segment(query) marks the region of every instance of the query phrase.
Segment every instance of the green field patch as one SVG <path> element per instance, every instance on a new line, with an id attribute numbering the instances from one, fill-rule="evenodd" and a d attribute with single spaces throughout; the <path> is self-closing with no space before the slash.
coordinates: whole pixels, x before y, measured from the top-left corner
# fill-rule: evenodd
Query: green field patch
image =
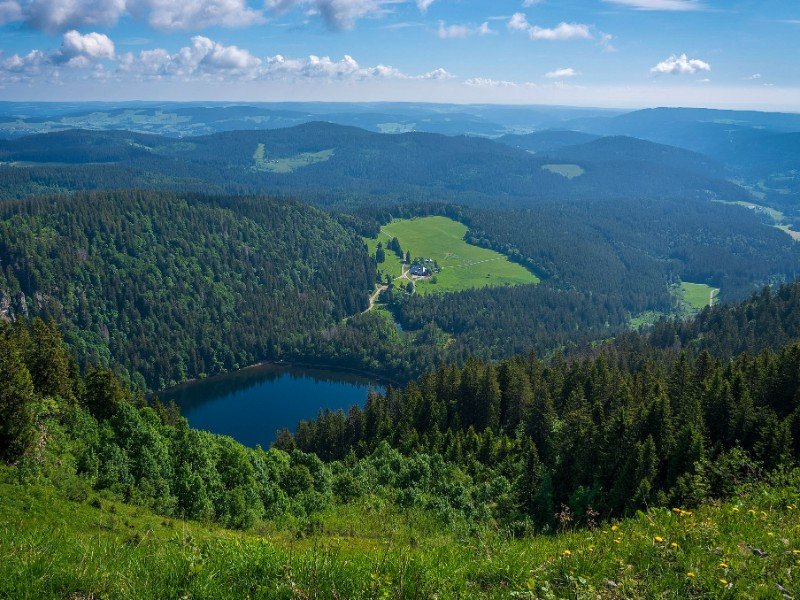
<path id="1" fill-rule="evenodd" d="M 703 284 L 686 282 L 682 282 L 680 286 L 680 292 L 682 300 L 692 308 L 698 310 L 713 305 L 714 300 L 719 293 L 719 289 Z"/>
<path id="2" fill-rule="evenodd" d="M 568 179 L 572 179 L 581 176 L 585 171 L 583 168 L 575 164 L 548 164 L 542 166 L 542 169 L 562 176 Z"/>
<path id="3" fill-rule="evenodd" d="M 334 149 L 329 149 L 316 152 L 302 153 L 288 157 L 279 158 L 268 156 L 264 143 L 259 143 L 256 148 L 253 154 L 254 170 L 285 174 L 310 165 L 327 161 L 334 155 Z"/>
<path id="4" fill-rule="evenodd" d="M 540 278 L 524 267 L 511 261 L 505 256 L 497 252 L 469 244 L 463 238 L 469 228 L 460 222 L 440 216 L 411 219 L 396 219 L 382 227 L 378 237 L 365 240 L 370 252 L 374 254 L 379 241 L 385 247 L 393 237 L 397 238 L 403 251 L 410 251 L 412 259 L 430 259 L 439 265 L 440 271 L 432 276 L 416 280 L 416 291 L 421 294 L 451 291 L 460 291 L 476 288 L 540 283 Z M 407 283 L 408 275 L 402 275 L 407 269 L 397 255 L 390 250 L 385 250 L 386 261 L 378 265 L 383 277 L 390 276 L 396 284 Z"/>

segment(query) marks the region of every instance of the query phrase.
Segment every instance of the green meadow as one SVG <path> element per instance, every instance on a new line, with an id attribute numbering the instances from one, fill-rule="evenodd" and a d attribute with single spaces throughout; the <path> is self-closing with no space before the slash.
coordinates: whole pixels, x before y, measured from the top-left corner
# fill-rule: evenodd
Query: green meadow
<path id="1" fill-rule="evenodd" d="M 572 179 L 580 176 L 585 172 L 583 168 L 578 165 L 572 164 L 548 164 L 542 166 L 542 169 L 562 176 L 568 179 Z"/>
<path id="2" fill-rule="evenodd" d="M 305 520 L 258 523 L 251 531 L 233 532 L 210 525 L 155 516 L 147 509 L 121 503 L 117 498 L 74 487 L 63 491 L 47 486 L 0 483 L 0 598 L 20 600 L 179 599 L 320 599 L 615 598 L 645 599 L 650 598 L 796 598 L 800 592 L 800 503 L 796 474 L 775 487 L 764 485 L 744 490 L 732 501 L 693 509 L 655 509 L 626 520 L 601 523 L 592 528 L 574 529 L 566 522 L 561 533 L 516 539 L 489 525 L 472 531 L 466 522 L 447 523 L 420 509 L 399 509 L 377 498 L 351 505 L 342 505 Z"/>
<path id="3" fill-rule="evenodd" d="M 494 251 L 469 244 L 463 239 L 468 229 L 464 224 L 443 216 L 431 216 L 412 219 L 396 219 L 383 226 L 377 238 L 366 240 L 370 252 L 374 253 L 379 241 L 385 245 L 396 236 L 403 251 L 409 251 L 412 258 L 427 258 L 437 261 L 441 269 L 439 273 L 427 280 L 419 281 L 416 290 L 421 294 L 437 292 L 456 291 L 493 286 L 503 286 L 539 283 L 539 278 L 526 268 L 509 260 L 506 256 Z M 386 250 L 386 261 L 378 266 L 383 275 L 389 274 L 395 280 L 401 276 L 402 268 L 400 259 L 393 252 Z"/>
<path id="4" fill-rule="evenodd" d="M 325 150 L 313 153 L 302 153 L 294 156 L 281 158 L 271 158 L 266 154 L 265 145 L 260 143 L 257 146 L 253 156 L 254 166 L 253 168 L 258 171 L 269 171 L 275 173 L 290 173 L 300 168 L 329 160 L 334 153 L 333 149 Z"/>
<path id="5" fill-rule="evenodd" d="M 698 310 L 710 305 L 711 301 L 719 294 L 719 289 L 703 284 L 692 283 L 686 282 L 682 282 L 680 288 L 681 296 L 684 302 L 688 304 L 691 308 Z"/>

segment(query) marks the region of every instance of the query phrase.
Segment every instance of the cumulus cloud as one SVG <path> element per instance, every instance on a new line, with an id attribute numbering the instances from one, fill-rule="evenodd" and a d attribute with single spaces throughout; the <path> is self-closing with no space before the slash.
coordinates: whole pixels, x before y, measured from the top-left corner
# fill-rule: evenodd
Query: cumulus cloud
<path id="1" fill-rule="evenodd" d="M 407 74 L 394 67 L 386 65 L 362 66 L 349 54 L 337 60 L 327 56 L 310 55 L 304 58 L 292 58 L 279 54 L 267 57 L 257 57 L 248 50 L 235 45 L 226 45 L 201 35 L 192 37 L 189 44 L 173 52 L 160 48 L 117 54 L 113 41 L 108 36 L 95 32 L 84 34 L 72 30 L 64 34 L 61 46 L 53 51 L 34 50 L 24 55 L 0 56 L 0 83 L 31 81 L 35 79 L 58 79 L 63 76 L 125 81 L 243 81 L 266 80 L 300 81 L 305 80 L 358 81 L 383 79 L 429 81 L 442 81 L 452 79 L 453 75 L 442 67 L 420 74 Z"/>
<path id="2" fill-rule="evenodd" d="M 416 0 L 416 3 L 419 10 L 424 13 L 427 12 L 428 8 L 433 4 L 435 0 Z"/>
<path id="3" fill-rule="evenodd" d="M 0 0 L 0 23 L 16 21 L 22 21 L 29 27 L 49 32 L 53 32 L 82 27 L 113 26 L 124 14 L 129 14 L 140 20 L 145 21 L 154 28 L 183 30 L 200 29 L 212 26 L 238 27 L 264 21 L 262 11 L 248 7 L 246 0 Z"/>
<path id="4" fill-rule="evenodd" d="M 545 77 L 551 79 L 559 79 L 575 77 L 579 74 L 575 69 L 570 67 L 571 68 L 562 68 L 551 71 L 545 74 Z"/>
<path id="5" fill-rule="evenodd" d="M 637 10 L 656 11 L 692 11 L 705 9 L 704 4 L 698 0 L 604 0 L 605 2 L 633 8 Z"/>
<path id="6" fill-rule="evenodd" d="M 592 28 L 588 25 L 577 23 L 570 23 L 562 22 L 552 28 L 544 28 L 536 25 L 532 25 L 528 22 L 525 14 L 518 12 L 513 15 L 507 24 L 508 28 L 513 31 L 522 31 L 527 33 L 531 40 L 559 41 L 563 41 L 579 39 L 589 40 L 594 39 Z"/>
<path id="7" fill-rule="evenodd" d="M 694 74 L 701 71 L 707 72 L 712 70 L 710 64 L 698 59 L 689 59 L 685 53 L 678 56 L 674 55 L 656 65 L 651 69 L 651 73 L 656 75 L 669 74 L 675 75 L 686 74 Z"/>
<path id="8" fill-rule="evenodd" d="M 520 12 L 517 12 L 512 16 L 507 25 L 510 30 L 515 31 L 527 31 L 530 27 L 525 14 Z"/>
<path id="9" fill-rule="evenodd" d="M 28 0 L 21 3 L 20 18 L 29 26 L 33 28 L 51 32 L 80 27 L 113 26 L 126 11 L 126 0 Z"/>
<path id="10" fill-rule="evenodd" d="M 472 35 L 477 35 L 481 36 L 488 35 L 495 33 L 491 28 L 488 22 L 484 22 L 479 26 L 475 27 L 471 25 L 462 25 L 458 24 L 446 25 L 444 21 L 440 21 L 437 34 L 440 39 L 454 39 L 465 38 Z"/>
<path id="11" fill-rule="evenodd" d="M 77 30 L 71 30 L 64 34 L 61 48 L 51 56 L 54 63 L 59 64 L 63 63 L 69 66 L 78 67 L 86 67 L 97 61 L 114 59 L 115 55 L 115 47 L 113 41 L 104 34 L 93 32 L 81 35 Z"/>
<path id="12" fill-rule="evenodd" d="M 55 80 L 59 78 L 63 67 L 72 70 L 89 68 L 102 69 L 103 61 L 111 61 L 116 59 L 114 43 L 108 36 L 95 32 L 84 34 L 71 30 L 64 34 L 60 48 L 51 52 L 46 52 L 38 49 L 32 50 L 26 54 L 14 54 L 0 61 L 0 82 L 19 82 L 37 79 Z"/>

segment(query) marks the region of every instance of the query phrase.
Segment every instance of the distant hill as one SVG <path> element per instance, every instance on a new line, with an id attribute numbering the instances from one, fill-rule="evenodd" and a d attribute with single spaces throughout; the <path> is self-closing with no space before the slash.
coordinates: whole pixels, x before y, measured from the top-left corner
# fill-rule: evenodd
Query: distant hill
<path id="1" fill-rule="evenodd" d="M 177 137 L 208 134 L 222 131 L 283 128 L 314 121 L 327 121 L 343 125 L 356 126 L 375 132 L 394 133 L 418 131 L 457 135 L 475 135 L 495 137 L 511 132 L 555 128 L 570 119 L 616 115 L 622 112 L 605 109 L 539 106 L 464 105 L 390 102 L 354 103 L 298 102 L 246 103 L 200 102 L 80 102 L 58 103 L 0 102 L 0 139 L 77 128 L 96 130 L 124 129 Z"/>
<path id="2" fill-rule="evenodd" d="M 601 161 L 644 162 L 712 177 L 722 178 L 726 176 L 723 165 L 699 153 L 676 147 L 626 136 L 610 136 L 594 139 L 586 143 L 555 148 L 547 154 L 563 161 Z"/>
<path id="3" fill-rule="evenodd" d="M 498 142 L 517 148 L 536 153 L 549 151 L 568 146 L 586 143 L 596 140 L 600 136 L 576 131 L 547 130 L 526 134 L 507 134 L 497 139 Z"/>
<path id="4" fill-rule="evenodd" d="M 6 198 L 34 193 L 43 187 L 56 191 L 75 189 L 117 187 L 142 187 L 246 193 L 276 193 L 301 197 L 323 205 L 349 206 L 366 203 L 393 203 L 425 200 L 455 202 L 472 206 L 527 205 L 542 200 L 629 197 L 748 200 L 751 196 L 740 187 L 695 168 L 690 159 L 678 161 L 673 150 L 670 161 L 664 161 L 665 151 L 648 147 L 648 155 L 634 166 L 629 159 L 636 147 L 611 156 L 598 150 L 597 157 L 585 149 L 575 151 L 582 175 L 571 179 L 545 168 L 551 159 L 484 138 L 413 132 L 390 136 L 320 121 L 283 129 L 234 131 L 182 139 L 126 132 L 71 131 L 31 136 L 0 143 L 0 161 L 36 163 L 40 166 L 18 165 L 0 167 L 0 178 Z M 97 162 L 114 162 L 114 176 L 90 165 Z M 74 167 L 44 163 L 81 164 Z"/>

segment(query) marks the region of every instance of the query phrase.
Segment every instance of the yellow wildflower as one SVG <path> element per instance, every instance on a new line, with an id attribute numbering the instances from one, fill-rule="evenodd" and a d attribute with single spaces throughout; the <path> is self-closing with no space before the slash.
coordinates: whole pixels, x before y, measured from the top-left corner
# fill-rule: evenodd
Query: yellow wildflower
<path id="1" fill-rule="evenodd" d="M 728 564 L 724 562 L 720 562 L 719 567 L 720 565 L 720 568 L 726 569 L 730 566 Z"/>
<path id="2" fill-rule="evenodd" d="M 564 557 L 568 557 L 571 556 L 571 551 L 567 549 L 562 552 L 562 556 Z"/>
<path id="3" fill-rule="evenodd" d="M 696 574 L 694 572 L 690 571 L 686 573 L 686 576 L 691 579 L 695 578 L 696 576 Z"/>
<path id="4" fill-rule="evenodd" d="M 617 531 L 619 528 L 616 524 L 611 526 L 611 531 Z"/>
<path id="5" fill-rule="evenodd" d="M 737 513 L 739 512 L 739 508 L 737 507 L 733 507 L 732 510 L 732 512 Z"/>
<path id="6" fill-rule="evenodd" d="M 723 578 L 719 579 L 719 580 L 722 585 L 727 586 L 729 582 L 725 579 Z"/>
<path id="7" fill-rule="evenodd" d="M 768 537 L 774 537 L 775 534 L 773 532 L 769 532 L 767 533 Z"/>
<path id="8" fill-rule="evenodd" d="M 673 542 L 669 544 L 672 549 L 676 549 L 678 548 L 678 544 L 676 542 Z"/>
<path id="9" fill-rule="evenodd" d="M 621 539 L 620 537 L 616 537 L 615 539 L 614 537 L 614 542 L 618 544 L 621 543 Z"/>
<path id="10" fill-rule="evenodd" d="M 661 543 L 665 540 L 660 536 L 655 536 L 654 539 L 655 542 L 657 543 Z"/>
<path id="11" fill-rule="evenodd" d="M 680 514 L 682 511 L 682 509 L 678 508 L 674 508 L 673 507 L 672 512 L 676 514 Z"/>

